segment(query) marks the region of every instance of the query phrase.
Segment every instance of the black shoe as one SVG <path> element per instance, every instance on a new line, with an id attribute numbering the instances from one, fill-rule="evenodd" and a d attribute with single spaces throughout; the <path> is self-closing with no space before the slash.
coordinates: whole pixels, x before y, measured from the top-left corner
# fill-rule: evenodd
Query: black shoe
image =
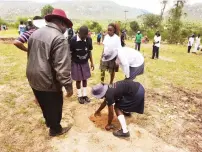
<path id="1" fill-rule="evenodd" d="M 124 115 L 124 116 L 129 117 L 131 117 L 133 115 L 129 112 L 122 111 Z"/>
<path id="2" fill-rule="evenodd" d="M 125 138 L 130 137 L 130 135 L 129 130 L 127 133 L 123 133 L 123 132 L 122 128 L 121 130 L 119 130 L 115 132 L 113 132 L 113 135 L 117 137 L 121 137 Z"/>
<path id="3" fill-rule="evenodd" d="M 84 104 L 85 102 L 86 101 L 82 98 L 84 97 L 78 97 L 78 100 L 80 104 Z"/>
<path id="4" fill-rule="evenodd" d="M 86 96 L 84 98 L 83 96 L 83 100 L 87 103 L 90 103 L 92 101 Z"/>
<path id="5" fill-rule="evenodd" d="M 62 129 L 60 132 L 56 132 L 50 129 L 49 132 L 49 136 L 53 137 L 62 135 L 68 132 L 71 128 L 71 126 L 63 128 Z"/>

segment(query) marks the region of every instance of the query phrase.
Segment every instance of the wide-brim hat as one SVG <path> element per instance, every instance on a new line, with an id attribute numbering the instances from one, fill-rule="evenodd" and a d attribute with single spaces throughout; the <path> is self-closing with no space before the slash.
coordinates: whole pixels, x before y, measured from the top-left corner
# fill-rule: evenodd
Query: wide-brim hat
<path id="1" fill-rule="evenodd" d="M 38 20 L 33 20 L 33 25 L 37 27 L 37 28 L 41 28 L 46 26 L 47 24 L 45 20 L 46 19 L 36 19 Z"/>
<path id="2" fill-rule="evenodd" d="M 118 54 L 118 49 L 111 49 L 107 48 L 103 50 L 105 51 L 104 52 L 102 56 L 102 61 L 104 61 L 104 62 L 113 60 Z"/>
<path id="3" fill-rule="evenodd" d="M 63 10 L 59 9 L 54 9 L 52 13 L 53 14 L 49 14 L 45 16 L 45 20 L 48 22 L 49 22 L 54 18 L 58 18 L 64 21 L 64 23 L 68 26 L 66 27 L 71 28 L 73 25 L 72 21 L 69 19 L 68 19 L 66 14 Z"/>
<path id="4" fill-rule="evenodd" d="M 104 97 L 108 89 L 108 85 L 99 84 L 97 85 L 93 87 L 92 86 L 92 91 L 91 92 L 94 97 L 98 99 L 100 99 Z"/>

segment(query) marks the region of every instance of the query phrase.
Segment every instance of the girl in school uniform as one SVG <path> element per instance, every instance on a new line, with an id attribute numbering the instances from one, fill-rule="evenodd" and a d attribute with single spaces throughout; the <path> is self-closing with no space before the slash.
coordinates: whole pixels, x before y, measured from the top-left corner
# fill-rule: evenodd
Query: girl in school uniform
<path id="1" fill-rule="evenodd" d="M 72 79 L 76 81 L 76 85 L 78 98 L 79 103 L 82 104 L 90 102 L 90 100 L 87 95 L 87 79 L 89 79 L 91 77 L 90 68 L 88 61 L 90 58 L 91 65 L 91 69 L 94 70 L 94 66 L 93 62 L 92 53 L 93 48 L 92 44 L 92 40 L 89 36 L 88 38 L 88 28 L 85 26 L 81 26 L 83 27 L 80 27 L 78 34 L 71 39 L 70 44 L 70 49 L 72 56 L 72 70 L 71 68 Z M 83 89 L 82 91 L 81 87 L 81 82 L 82 80 Z"/>
<path id="2" fill-rule="evenodd" d="M 119 35 L 118 37 L 119 33 L 119 29 L 117 25 L 112 23 L 108 25 L 108 33 L 105 37 L 103 42 L 104 48 L 103 54 L 104 54 L 106 49 L 108 48 L 117 49 L 122 47 L 121 45 L 121 41 Z M 116 66 L 115 59 L 116 61 L 115 57 L 113 60 L 109 61 L 101 61 L 100 67 L 101 71 L 101 83 L 104 83 L 105 75 L 105 71 L 108 71 L 110 74 L 110 84 L 112 84 L 115 76 L 115 72 L 118 72 L 118 67 Z"/>
<path id="3" fill-rule="evenodd" d="M 115 50 L 112 49 L 105 52 L 107 53 L 103 55 L 102 61 L 110 61 L 112 59 L 116 58 L 116 64 L 118 64 L 121 68 L 123 71 L 125 75 L 126 79 L 134 80 L 136 77 L 136 76 L 140 75 L 144 73 L 144 58 L 142 54 L 138 51 L 134 49 L 127 47 L 123 47 Z"/>
<path id="4" fill-rule="evenodd" d="M 130 135 L 123 112 L 123 111 L 128 112 L 135 112 L 141 114 L 145 113 L 144 112 L 144 104 L 145 92 L 144 88 L 139 82 L 135 82 L 130 80 L 124 80 L 115 83 L 111 86 L 100 84 L 97 85 L 92 88 L 92 95 L 97 98 L 100 99 L 104 99 L 104 101 L 99 108 L 95 113 L 95 116 L 100 116 L 102 111 L 107 104 L 108 108 L 108 123 L 105 128 L 107 130 L 113 129 L 112 121 L 114 116 L 114 109 L 117 116 L 121 126 L 121 129 L 117 131 L 113 132 L 113 135 L 117 137 L 130 137 Z"/>

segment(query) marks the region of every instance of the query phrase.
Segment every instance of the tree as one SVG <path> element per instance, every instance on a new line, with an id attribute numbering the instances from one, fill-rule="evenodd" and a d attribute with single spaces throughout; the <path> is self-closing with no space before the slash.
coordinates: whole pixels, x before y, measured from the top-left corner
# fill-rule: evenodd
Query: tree
<path id="1" fill-rule="evenodd" d="M 102 27 L 98 22 L 94 21 L 86 21 L 85 25 L 89 28 L 89 30 L 93 31 L 97 33 L 101 32 L 102 31 Z"/>
<path id="2" fill-rule="evenodd" d="M 133 32 L 138 32 L 136 31 L 140 30 L 140 27 L 137 21 L 133 21 L 131 22 L 130 23 L 130 27 Z"/>
<path id="3" fill-rule="evenodd" d="M 168 0 L 161 0 L 161 3 L 163 7 L 162 6 L 161 13 L 161 20 L 163 20 L 163 16 L 165 11 L 165 9 L 168 3 Z"/>
<path id="4" fill-rule="evenodd" d="M 150 14 L 144 14 L 146 15 L 142 15 L 141 17 L 143 21 L 143 24 L 146 29 L 155 29 L 155 30 L 159 28 L 161 25 L 161 16 L 160 15 Z"/>
<path id="5" fill-rule="evenodd" d="M 46 5 L 42 8 L 41 13 L 42 18 L 43 17 L 49 14 L 51 14 L 54 8 L 50 5 Z"/>
<path id="6" fill-rule="evenodd" d="M 184 0 L 177 0 L 175 3 L 174 7 L 169 11 L 170 16 L 169 17 L 168 21 L 168 25 L 167 25 L 169 33 L 168 34 L 168 42 L 171 43 L 180 43 L 181 41 L 181 27 L 183 26 L 183 22 L 181 20 L 182 16 L 184 15 L 183 10 L 183 9 L 185 2 Z M 183 32 L 184 34 L 184 31 Z"/>

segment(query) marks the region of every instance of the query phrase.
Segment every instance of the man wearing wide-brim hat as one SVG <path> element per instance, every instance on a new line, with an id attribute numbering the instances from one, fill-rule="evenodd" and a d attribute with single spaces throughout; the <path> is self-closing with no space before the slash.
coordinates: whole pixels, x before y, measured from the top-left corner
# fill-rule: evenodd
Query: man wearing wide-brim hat
<path id="1" fill-rule="evenodd" d="M 49 133 L 50 136 L 55 136 L 63 134 L 67 132 L 71 127 L 62 128 L 60 124 L 62 116 L 63 96 L 62 87 L 65 87 L 68 97 L 72 96 L 73 92 L 72 85 L 72 81 L 70 72 L 71 70 L 71 57 L 69 47 L 67 41 L 63 35 L 68 27 L 72 27 L 72 23 L 67 17 L 64 11 L 60 9 L 54 9 L 52 13 L 44 17 L 47 23 L 46 27 L 41 28 L 34 32 L 31 36 L 28 42 L 28 53 L 27 76 L 28 80 L 31 87 L 38 101 L 43 113 L 46 122 L 46 126 L 50 128 Z"/>

